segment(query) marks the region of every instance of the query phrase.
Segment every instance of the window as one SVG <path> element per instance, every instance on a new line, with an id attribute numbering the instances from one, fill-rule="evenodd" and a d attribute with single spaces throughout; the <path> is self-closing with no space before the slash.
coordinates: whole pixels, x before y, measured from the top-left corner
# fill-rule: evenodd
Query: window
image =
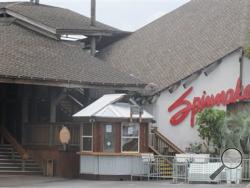
<path id="1" fill-rule="evenodd" d="M 124 152 L 139 152 L 139 124 L 137 123 L 124 123 L 122 124 L 121 143 L 121 151 Z"/>
<path id="2" fill-rule="evenodd" d="M 107 124 L 105 125 L 104 126 L 104 140 L 103 151 L 106 152 L 114 152 L 114 133 L 113 126 L 111 124 Z"/>
<path id="3" fill-rule="evenodd" d="M 82 151 L 92 151 L 93 149 L 93 128 L 92 124 L 84 124 L 83 127 L 82 143 Z"/>

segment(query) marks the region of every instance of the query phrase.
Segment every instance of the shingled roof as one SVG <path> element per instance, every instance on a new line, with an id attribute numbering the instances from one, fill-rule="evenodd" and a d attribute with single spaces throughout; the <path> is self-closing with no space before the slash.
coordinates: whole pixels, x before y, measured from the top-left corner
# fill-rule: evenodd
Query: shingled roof
<path id="1" fill-rule="evenodd" d="M 138 80 L 113 68 L 96 58 L 91 56 L 89 52 L 83 50 L 79 44 L 56 40 L 50 38 L 37 33 L 28 29 L 22 27 L 15 23 L 15 19 L 11 18 L 0 18 L 0 78 L 7 78 L 45 81 L 54 81 L 57 83 L 63 82 L 67 84 L 76 84 L 84 86 L 89 85 L 95 86 L 99 85 L 110 86 L 119 86 L 124 87 L 129 86 L 134 87 L 143 86 L 144 84 Z"/>
<path id="2" fill-rule="evenodd" d="M 98 56 L 109 63 L 114 67 L 127 73 L 131 74 L 148 83 L 152 82 L 158 85 L 158 89 L 161 90 L 171 85 L 214 62 L 235 50 L 243 46 L 250 26 L 250 0 L 192 0 L 181 7 L 144 27 L 127 37 L 117 42 L 103 50 Z"/>
<path id="3" fill-rule="evenodd" d="M 84 31 L 93 31 L 118 32 L 122 32 L 122 31 L 107 25 L 97 22 L 95 27 L 90 25 L 90 18 L 87 17 L 67 9 L 57 7 L 41 4 L 37 4 L 30 2 L 12 2 L 8 3 L 0 2 L 0 8 L 4 9 L 12 16 L 24 19 L 25 21 L 30 20 L 53 29 L 57 32 L 63 33 L 63 31 L 68 30 L 78 32 L 80 33 Z"/>

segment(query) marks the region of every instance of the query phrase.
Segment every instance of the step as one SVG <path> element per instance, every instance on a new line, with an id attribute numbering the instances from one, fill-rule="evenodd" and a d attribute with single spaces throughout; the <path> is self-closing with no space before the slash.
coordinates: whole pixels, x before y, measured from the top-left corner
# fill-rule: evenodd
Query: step
<path id="1" fill-rule="evenodd" d="M 19 155 L 18 152 L 13 151 L 15 152 L 11 151 L 1 151 L 0 149 L 0 155 L 5 154 L 12 154 Z"/>
<path id="2" fill-rule="evenodd" d="M 0 175 L 41 175 L 44 173 L 41 171 L 6 171 L 8 170 L 1 171 L 0 169 Z"/>
<path id="3" fill-rule="evenodd" d="M 2 148 L 7 147 L 12 148 L 12 145 L 8 144 L 0 144 L 0 148 Z"/>
<path id="4" fill-rule="evenodd" d="M 7 147 L 0 147 L 0 151 L 13 151 L 13 148 L 9 147 L 11 148 Z"/>
<path id="5" fill-rule="evenodd" d="M 21 166 L 24 164 L 21 162 L 16 163 L 10 162 L 6 162 L 4 163 L 0 163 L 0 169 L 1 167 L 10 166 Z M 27 167 L 40 167 L 35 163 L 25 163 L 24 165 Z"/>
<path id="6" fill-rule="evenodd" d="M 0 155 L 0 159 L 13 159 L 11 158 L 16 159 L 21 159 L 21 156 L 17 155 L 11 156 L 13 155 L 7 155 L 9 154 L 3 155 L 4 154 Z"/>
<path id="7" fill-rule="evenodd" d="M 5 159 L 7 158 L 0 158 L 0 163 L 3 162 L 14 162 L 19 163 L 17 162 L 21 162 L 24 161 L 20 158 L 13 159 L 9 158 Z M 35 161 L 31 159 L 27 159 L 29 160 L 25 160 L 25 162 L 31 163 L 35 163 Z"/>

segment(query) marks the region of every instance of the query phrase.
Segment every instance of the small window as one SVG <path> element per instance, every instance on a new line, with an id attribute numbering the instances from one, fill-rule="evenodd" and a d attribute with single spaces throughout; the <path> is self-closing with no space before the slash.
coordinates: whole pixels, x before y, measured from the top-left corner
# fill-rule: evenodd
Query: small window
<path id="1" fill-rule="evenodd" d="M 122 126 L 122 130 L 121 145 L 122 143 L 121 148 L 122 152 L 139 152 L 139 124 L 137 123 L 123 123 Z"/>
<path id="2" fill-rule="evenodd" d="M 93 128 L 92 124 L 84 124 L 83 127 L 82 143 L 82 151 L 93 151 Z"/>
<path id="3" fill-rule="evenodd" d="M 111 124 L 107 124 L 105 125 L 104 126 L 104 142 L 103 151 L 106 152 L 114 152 L 114 133 L 113 126 Z"/>

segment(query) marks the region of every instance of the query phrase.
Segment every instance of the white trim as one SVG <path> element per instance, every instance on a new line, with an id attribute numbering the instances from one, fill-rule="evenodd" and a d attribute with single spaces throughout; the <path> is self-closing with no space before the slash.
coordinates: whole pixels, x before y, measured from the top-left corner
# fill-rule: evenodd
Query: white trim
<path id="1" fill-rule="evenodd" d="M 82 142 L 82 148 L 80 150 L 84 152 L 93 152 L 93 141 L 94 143 L 93 136 L 93 131 L 94 131 L 93 127 L 94 127 L 93 123 L 89 124 L 91 125 L 92 133 L 91 131 L 92 135 L 91 136 L 87 136 L 81 135 L 82 140 L 81 138 Z M 83 150 L 83 145 L 84 147 L 83 139 L 86 138 L 91 138 L 91 150 Z M 83 134 L 84 132 L 84 124 L 83 126 Z"/>
<path id="2" fill-rule="evenodd" d="M 136 125 L 137 127 L 138 125 L 138 136 L 123 136 L 123 126 L 128 126 L 129 124 L 129 122 L 122 122 L 121 125 L 121 147 L 120 145 L 121 149 L 121 153 L 139 153 L 140 151 L 140 125 L 139 123 L 135 123 Z M 122 149 L 123 143 L 123 138 L 127 138 L 138 139 L 138 147 L 137 151 L 123 151 L 123 147 Z"/>

